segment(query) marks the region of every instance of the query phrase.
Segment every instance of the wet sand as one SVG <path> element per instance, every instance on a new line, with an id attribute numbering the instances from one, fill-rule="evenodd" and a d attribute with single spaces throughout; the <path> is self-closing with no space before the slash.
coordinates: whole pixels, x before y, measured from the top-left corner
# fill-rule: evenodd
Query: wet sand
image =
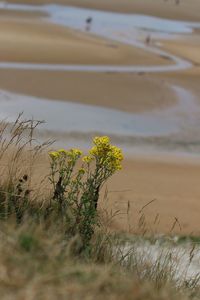
<path id="1" fill-rule="evenodd" d="M 17 14 L 14 18 L 11 10 L 11 16 L 8 12 L 6 17 L 2 17 L 0 21 L 0 61 L 19 62 L 23 62 L 61 64 L 97 64 L 137 65 L 154 65 L 161 64 L 163 65 L 171 63 L 168 60 L 140 49 L 108 40 L 99 38 L 73 30 L 72 30 L 38 20 L 28 20 Z"/>
<path id="2" fill-rule="evenodd" d="M 127 74 L 116 74 L 110 73 L 106 74 L 90 73 L 56 72 L 40 71 L 10 70 L 0 70 L 0 89 L 8 90 L 16 93 L 35 96 L 43 98 L 48 98 L 54 100 L 58 100 L 69 101 L 118 109 L 123 111 L 132 112 L 141 112 L 150 111 L 154 109 L 161 109 L 175 104 L 177 100 L 177 96 L 170 88 L 163 79 L 155 78 L 157 79 L 152 78 L 147 75 Z"/>
<path id="3" fill-rule="evenodd" d="M 46 14 L 38 11 L 39 12 L 33 11 L 35 12 L 27 11 L 17 11 L 7 10 L 2 8 L 0 11 L 0 16 L 1 20 L 8 20 L 12 21 L 20 18 L 21 20 L 22 21 L 38 20 L 38 18 L 41 18 L 47 16 Z"/>
<path id="4" fill-rule="evenodd" d="M 179 5 L 176 5 L 174 0 L 165 1 L 163 0 L 101 0 L 41 0 L 9 0 L 6 2 L 13 3 L 19 3 L 42 4 L 53 3 L 69 5 L 81 7 L 97 9 L 111 11 L 129 13 L 136 13 L 156 16 L 164 18 L 195 21 L 200 21 L 200 17 L 199 13 L 200 9 L 200 4 L 199 0 L 181 0 Z"/>
<path id="5" fill-rule="evenodd" d="M 75 30 L 71 30 L 57 25 L 49 24 L 40 19 L 39 15 L 35 14 L 35 20 L 31 19 L 24 12 L 22 17 L 19 12 L 7 11 L 0 21 L 0 61 L 61 64 L 83 64 L 136 65 L 167 65 L 172 62 L 159 56 L 134 47 L 89 35 Z M 0 88 L 19 93 L 56 100 L 68 100 L 88 104 L 103 106 L 127 111 L 140 112 L 163 108 L 176 103 L 177 97 L 167 84 L 161 79 L 153 79 L 149 76 L 139 72 L 138 74 L 92 73 L 54 72 L 44 71 L 12 70 L 4 70 L 0 69 Z"/>
<path id="6" fill-rule="evenodd" d="M 200 198 L 200 187 L 199 183 L 200 173 L 200 163 L 197 159 L 189 160 L 186 158 L 164 156 L 159 158 L 151 157 L 139 157 L 135 157 L 133 160 L 125 161 L 123 170 L 119 174 L 115 175 L 108 186 L 110 192 L 108 195 L 108 202 L 104 200 L 103 204 L 115 212 L 119 210 L 121 214 L 116 218 L 113 224 L 113 228 L 128 230 L 135 232 L 140 232 L 147 229 L 150 233 L 154 232 L 159 233 L 170 233 L 176 218 L 178 219 L 181 229 L 177 223 L 172 233 L 183 234 L 200 234 L 199 224 Z M 139 226 L 139 220 L 144 212 L 146 219 L 146 227 Z M 153 202 L 140 212 L 143 206 L 153 200 Z M 129 212 L 127 215 L 128 205 L 128 201 L 130 206 Z"/>
<path id="7" fill-rule="evenodd" d="M 196 66 L 200 65 L 200 53 L 199 55 L 200 41 L 199 36 L 197 36 L 193 35 L 193 36 L 183 38 L 183 37 L 178 40 L 174 41 L 164 41 L 162 42 L 164 49 L 178 56 L 188 60 L 190 61 Z"/>
<path id="8" fill-rule="evenodd" d="M 178 72 L 171 72 L 163 74 L 160 74 L 159 77 L 160 80 L 163 80 L 169 84 L 173 84 L 178 85 L 192 92 L 196 99 L 196 103 L 199 103 L 200 105 L 200 67 L 198 66 L 197 66 L 190 69 L 184 71 Z M 153 79 L 154 77 L 157 78 L 157 76 L 158 75 L 154 74 L 152 75 Z M 198 60 L 200 59 L 200 55 L 198 55 Z"/>

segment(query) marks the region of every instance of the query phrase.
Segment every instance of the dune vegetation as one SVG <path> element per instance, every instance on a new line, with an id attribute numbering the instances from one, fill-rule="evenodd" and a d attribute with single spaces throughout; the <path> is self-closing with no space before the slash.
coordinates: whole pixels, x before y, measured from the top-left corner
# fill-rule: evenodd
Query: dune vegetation
<path id="1" fill-rule="evenodd" d="M 145 237 L 128 237 L 124 234 L 115 233 L 111 232 L 105 219 L 111 217 L 99 209 L 98 202 L 101 188 L 112 175 L 121 169 L 123 157 L 122 150 L 111 144 L 109 137 L 94 137 L 93 146 L 85 157 L 79 149 L 49 151 L 53 146 L 50 141 L 41 144 L 36 141 L 34 133 L 40 123 L 32 120 L 22 120 L 21 114 L 13 125 L 2 121 L 0 125 L 0 162 L 1 166 L 0 191 L 0 285 L 1 299 L 129 299 L 137 300 L 150 299 L 165 300 L 182 299 L 199 299 L 198 277 L 188 280 L 176 281 L 173 276 L 176 265 L 170 266 L 170 258 L 166 255 L 164 261 L 161 257 L 152 265 L 145 264 L 138 257 L 134 246 L 124 251 L 127 241 L 141 239 L 145 241 Z M 48 175 L 40 177 L 37 161 L 46 156 L 49 166 Z"/>

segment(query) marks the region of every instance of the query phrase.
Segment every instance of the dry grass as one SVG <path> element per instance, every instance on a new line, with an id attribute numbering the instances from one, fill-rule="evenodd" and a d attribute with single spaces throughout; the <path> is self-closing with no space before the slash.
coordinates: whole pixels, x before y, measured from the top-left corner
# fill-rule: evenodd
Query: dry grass
<path id="1" fill-rule="evenodd" d="M 155 284 L 147 280 L 140 281 L 134 272 L 127 271 L 126 269 L 110 262 L 106 264 L 95 263 L 87 257 L 72 257 L 72 250 L 74 250 L 75 240 L 68 243 L 64 241 L 62 235 L 53 230 L 47 232 L 36 226 L 32 227 L 28 222 L 19 228 L 11 223 L 1 226 L 0 237 L 0 287 L 1 299 L 77 299 L 119 299 L 142 300 L 146 299 L 151 300 L 170 300 L 177 299 L 181 296 L 175 289 L 165 284 L 157 290 Z M 182 294 L 180 299 L 187 299 Z"/>

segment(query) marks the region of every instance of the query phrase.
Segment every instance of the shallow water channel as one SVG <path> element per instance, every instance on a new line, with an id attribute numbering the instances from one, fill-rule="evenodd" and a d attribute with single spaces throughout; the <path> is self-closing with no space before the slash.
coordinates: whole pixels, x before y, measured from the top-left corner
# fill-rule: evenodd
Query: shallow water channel
<path id="1" fill-rule="evenodd" d="M 91 133 L 95 132 L 123 137 L 126 142 L 126 137 L 130 140 L 135 137 L 141 137 L 143 140 L 152 138 L 156 148 L 156 138 L 160 138 L 166 146 L 170 136 L 179 136 L 179 144 L 176 148 L 182 151 L 186 150 L 185 144 L 193 142 L 198 150 L 200 145 L 193 134 L 192 142 L 190 138 L 186 140 L 186 135 L 190 133 L 194 129 L 195 131 L 200 122 L 199 117 L 200 110 L 196 104 L 196 100 L 190 92 L 178 86 L 169 86 L 179 99 L 177 104 L 164 110 L 156 110 L 149 112 L 138 114 L 134 114 L 106 108 L 95 106 L 77 104 L 70 102 L 70 99 L 65 99 L 69 102 L 57 101 L 48 101 L 51 99 L 42 99 L 25 95 L 19 95 L 3 90 L 0 93 L 0 117 L 5 118 L 9 121 L 13 121 L 19 112 L 24 112 L 24 116 L 30 118 L 43 119 L 47 122 L 42 128 L 50 131 L 64 133 L 76 132 L 83 133 Z M 100 65 L 102 66 L 88 65 L 34 64 L 26 63 L 0 62 L 0 68 L 7 69 L 45 70 L 54 71 L 105 72 L 131 72 L 135 73 L 140 72 L 162 72 L 175 71 L 189 68 L 193 65 L 186 60 L 170 54 L 155 45 L 146 46 L 145 41 L 146 35 L 150 33 L 152 37 L 161 40 L 167 38 L 173 39 L 180 35 L 192 33 L 194 28 L 199 28 L 200 24 L 186 22 L 166 20 L 158 18 L 141 15 L 130 15 L 106 12 L 56 5 L 47 5 L 37 6 L 8 4 L 4 2 L 0 2 L 0 9 L 16 10 L 21 11 L 38 11 L 46 13 L 44 20 L 72 28 L 77 30 L 88 31 L 96 35 L 107 38 L 111 43 L 112 40 L 139 47 L 158 55 L 167 57 L 170 63 L 167 65 L 153 66 L 120 66 Z M 92 20 L 90 28 L 86 28 L 86 20 L 89 16 Z"/>

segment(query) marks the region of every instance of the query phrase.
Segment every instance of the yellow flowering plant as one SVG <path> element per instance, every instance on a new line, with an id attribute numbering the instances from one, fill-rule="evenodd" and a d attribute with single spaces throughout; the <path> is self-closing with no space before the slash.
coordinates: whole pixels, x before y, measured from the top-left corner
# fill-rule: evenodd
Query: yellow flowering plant
<path id="1" fill-rule="evenodd" d="M 51 174 L 49 178 L 51 183 L 52 183 L 54 188 L 54 192 L 53 199 L 57 199 L 60 203 L 64 201 L 64 194 L 66 191 L 67 187 L 70 183 L 74 168 L 78 159 L 79 159 L 82 154 L 82 152 L 78 149 L 72 149 L 68 151 L 67 151 L 63 149 L 59 149 L 58 151 L 53 151 L 49 153 L 49 156 L 51 160 Z"/>
<path id="2" fill-rule="evenodd" d="M 93 233 L 94 227 L 97 223 L 97 209 L 99 197 L 99 192 L 102 186 L 109 177 L 122 168 L 121 162 L 122 164 L 123 157 L 121 149 L 111 144 L 109 139 L 107 136 L 95 137 L 93 141 L 94 146 L 90 149 L 88 154 L 80 159 L 83 153 L 78 149 L 72 149 L 68 151 L 61 149 L 57 151 L 53 151 L 49 153 L 51 169 L 51 173 L 49 179 L 53 186 L 53 199 L 58 206 L 60 212 L 63 218 L 68 222 L 70 217 L 71 231 L 73 235 L 78 232 L 82 237 L 85 245 L 89 242 Z M 80 168 L 77 167 L 79 163 Z"/>

